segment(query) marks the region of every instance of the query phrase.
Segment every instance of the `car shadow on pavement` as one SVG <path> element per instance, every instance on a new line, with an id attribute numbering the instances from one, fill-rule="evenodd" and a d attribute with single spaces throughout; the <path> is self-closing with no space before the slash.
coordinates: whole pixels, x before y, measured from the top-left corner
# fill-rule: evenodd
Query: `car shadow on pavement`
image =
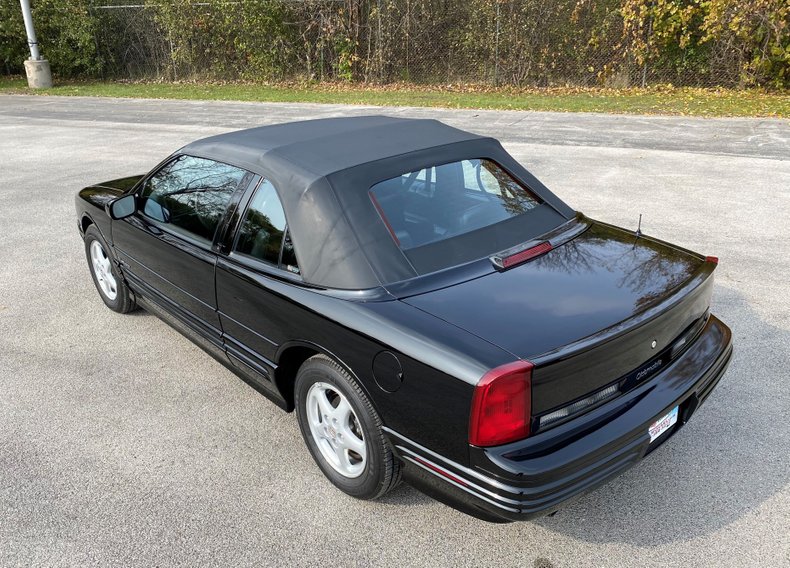
<path id="1" fill-rule="evenodd" d="M 131 316 L 137 317 L 146 316 L 156 317 L 155 315 L 140 307 L 138 307 L 138 308 L 132 311 L 122 315 L 124 315 L 124 317 Z"/>
<path id="2" fill-rule="evenodd" d="M 545 529 L 595 543 L 618 542 L 643 546 L 653 546 L 680 540 L 689 540 L 715 531 L 749 514 L 759 514 L 758 509 L 788 483 L 790 444 L 786 429 L 787 394 L 785 379 L 788 370 L 787 347 L 790 342 L 790 331 L 766 322 L 738 291 L 718 286 L 712 311 L 732 328 L 735 352 L 729 369 L 715 391 L 684 428 L 639 464 L 618 478 L 562 509 L 554 516 L 534 521 Z"/>

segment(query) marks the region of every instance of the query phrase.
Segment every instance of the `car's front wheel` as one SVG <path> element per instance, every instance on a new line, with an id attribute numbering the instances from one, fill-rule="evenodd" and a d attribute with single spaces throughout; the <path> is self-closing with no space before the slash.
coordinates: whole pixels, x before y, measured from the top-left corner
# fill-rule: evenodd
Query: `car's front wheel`
<path id="1" fill-rule="evenodd" d="M 334 485 L 349 495 L 363 499 L 376 499 L 397 485 L 400 480 L 400 466 L 386 442 L 381 429 L 381 420 L 367 397 L 354 378 L 332 359 L 322 355 L 317 355 L 304 362 L 297 375 L 295 389 L 296 413 L 303 437 L 313 458 L 324 474 Z"/>
<path id="2" fill-rule="evenodd" d="M 86 255 L 94 283 L 104 303 L 112 310 L 121 313 L 127 313 L 134 310 L 136 306 L 132 295 L 109 254 L 108 246 L 95 226 L 91 225 L 85 231 L 84 239 Z"/>

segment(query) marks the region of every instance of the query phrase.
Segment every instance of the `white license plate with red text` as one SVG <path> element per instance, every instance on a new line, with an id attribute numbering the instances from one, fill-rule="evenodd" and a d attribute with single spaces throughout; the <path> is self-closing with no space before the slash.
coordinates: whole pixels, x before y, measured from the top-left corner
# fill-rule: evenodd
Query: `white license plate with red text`
<path id="1" fill-rule="evenodd" d="M 648 430 L 650 435 L 650 441 L 651 443 L 669 429 L 677 422 L 679 407 L 676 406 L 668 413 L 650 425 Z"/>

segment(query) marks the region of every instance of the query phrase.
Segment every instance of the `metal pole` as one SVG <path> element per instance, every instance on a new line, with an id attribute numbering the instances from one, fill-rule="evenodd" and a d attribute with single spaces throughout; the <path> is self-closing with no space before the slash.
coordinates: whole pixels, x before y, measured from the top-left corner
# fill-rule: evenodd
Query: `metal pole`
<path id="1" fill-rule="evenodd" d="M 41 60 L 41 56 L 39 50 L 33 23 L 29 0 L 20 0 L 27 37 L 32 60 Z"/>
<path id="2" fill-rule="evenodd" d="M 34 28 L 30 4 L 30 0 L 20 0 L 27 37 L 29 47 L 31 55 L 30 59 L 24 60 L 24 65 L 27 77 L 28 85 L 32 89 L 48 88 L 52 87 L 52 80 L 49 62 L 41 57 Z"/>
<path id="3" fill-rule="evenodd" d="M 495 61 L 494 78 L 494 86 L 498 86 L 499 58 L 499 47 L 500 25 L 500 2 L 496 2 L 496 22 L 495 45 L 495 53 L 494 57 Z"/>

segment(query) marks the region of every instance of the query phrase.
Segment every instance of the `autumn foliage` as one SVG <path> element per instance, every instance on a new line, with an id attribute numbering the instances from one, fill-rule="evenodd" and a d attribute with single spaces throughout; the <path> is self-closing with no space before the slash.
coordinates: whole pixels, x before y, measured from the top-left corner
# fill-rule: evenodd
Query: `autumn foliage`
<path id="1" fill-rule="evenodd" d="M 464 84 L 527 87 L 572 86 L 622 88 L 659 85 L 787 88 L 790 84 L 790 3 L 786 0 L 410 0 L 138 0 L 32 0 L 42 48 L 57 75 L 67 77 L 179 80 L 315 81 L 378 84 Z M 6 74 L 21 73 L 26 47 L 19 3 L 9 0 L 0 3 L 0 56 Z"/>

